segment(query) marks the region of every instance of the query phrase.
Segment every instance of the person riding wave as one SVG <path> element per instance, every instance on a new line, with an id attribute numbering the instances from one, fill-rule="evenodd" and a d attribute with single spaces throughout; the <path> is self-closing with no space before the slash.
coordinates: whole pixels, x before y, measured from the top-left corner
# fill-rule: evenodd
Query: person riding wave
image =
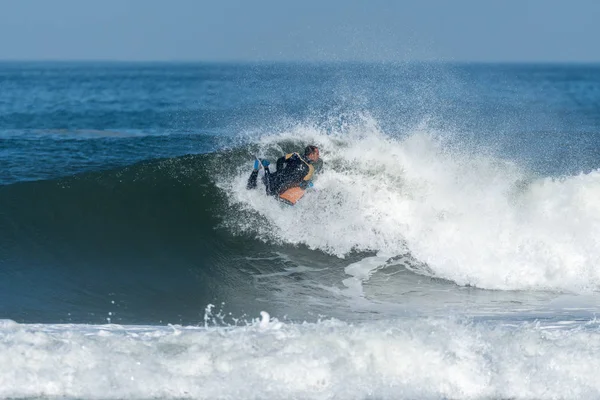
<path id="1" fill-rule="evenodd" d="M 298 187 L 305 189 L 312 186 L 312 181 L 315 171 L 315 164 L 320 161 L 320 155 L 318 146 L 310 145 L 305 148 L 303 156 L 296 152 L 287 154 L 279 158 L 276 163 L 276 171 L 271 173 L 269 169 L 270 162 L 264 159 L 259 163 L 258 158 L 254 164 L 254 168 L 247 182 L 247 189 L 255 189 L 257 186 L 257 180 L 259 169 L 262 163 L 265 173 L 263 180 L 265 186 L 267 195 L 277 196 L 289 189 L 293 187 Z"/>

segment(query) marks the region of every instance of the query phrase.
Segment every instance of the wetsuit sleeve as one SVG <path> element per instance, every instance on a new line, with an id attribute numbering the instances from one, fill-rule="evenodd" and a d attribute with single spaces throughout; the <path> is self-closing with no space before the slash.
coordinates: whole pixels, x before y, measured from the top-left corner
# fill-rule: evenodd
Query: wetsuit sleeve
<path id="1" fill-rule="evenodd" d="M 248 179 L 246 188 L 249 190 L 251 189 L 255 189 L 257 185 L 258 170 L 253 170 Z"/>

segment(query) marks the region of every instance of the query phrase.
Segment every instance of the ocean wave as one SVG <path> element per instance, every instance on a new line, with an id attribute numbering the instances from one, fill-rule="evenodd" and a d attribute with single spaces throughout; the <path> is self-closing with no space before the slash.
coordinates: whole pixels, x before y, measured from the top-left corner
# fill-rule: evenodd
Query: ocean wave
<path id="1" fill-rule="evenodd" d="M 366 118 L 363 123 L 350 126 L 343 134 L 333 134 L 308 125 L 266 136 L 233 150 L 150 161 L 107 171 L 87 173 L 59 179 L 0 186 L 0 239 L 3 263 L 9 269 L 15 266 L 68 265 L 67 271 L 91 265 L 91 270 L 129 270 L 133 276 L 146 269 L 158 271 L 168 266 L 184 272 L 191 264 L 226 275 L 221 266 L 231 269 L 240 258 L 256 255 L 256 242 L 271 246 L 301 246 L 341 260 L 355 253 L 378 253 L 392 257 L 405 254 L 411 255 L 412 271 L 467 286 L 489 289 L 588 292 L 600 289 L 599 261 L 600 213 L 597 203 L 600 171 L 558 178 L 534 176 L 508 160 L 457 146 L 422 128 L 399 138 L 384 134 L 372 119 Z M 325 168 L 315 181 L 315 186 L 296 207 L 288 207 L 268 197 L 261 190 L 247 191 L 245 185 L 254 154 L 272 159 L 312 142 L 320 146 Z"/>

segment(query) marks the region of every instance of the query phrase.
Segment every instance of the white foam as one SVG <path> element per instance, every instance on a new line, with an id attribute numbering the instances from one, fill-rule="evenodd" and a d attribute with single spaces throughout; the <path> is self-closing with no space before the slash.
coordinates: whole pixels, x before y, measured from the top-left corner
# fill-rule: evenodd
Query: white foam
<path id="1" fill-rule="evenodd" d="M 368 280 L 373 273 L 378 269 L 387 265 L 387 262 L 390 256 L 382 255 L 378 255 L 373 257 L 368 257 L 347 266 L 345 269 L 346 274 L 350 275 L 351 277 L 344 280 L 342 282 L 348 289 L 347 293 L 353 296 L 363 296 L 363 282 Z"/>
<path id="2" fill-rule="evenodd" d="M 243 327 L 200 328 L 196 327 L 154 327 L 0 324 L 0 398 L 54 397 L 95 399 L 184 398 L 211 399 L 273 399 L 290 398 L 319 399 L 342 398 L 346 399 L 459 398 L 566 398 L 592 399 L 600 397 L 600 383 L 596 375 L 600 367 L 600 336 L 597 325 L 555 323 L 551 326 L 523 323 L 512 326 L 466 323 L 444 319 L 383 321 L 352 325 L 334 320 L 300 324 L 286 324 L 271 320 L 265 312 L 260 320 Z"/>
<path id="3" fill-rule="evenodd" d="M 298 127 L 295 131 L 264 137 L 261 143 L 264 152 L 277 153 L 281 141 L 296 141 L 298 146 L 313 142 L 320 146 L 325 169 L 315 182 L 316 190 L 309 192 L 296 207 L 286 207 L 265 196 L 262 190 L 245 191 L 246 168 L 232 180 L 221 182 L 232 194 L 230 200 L 259 214 L 268 222 L 259 224 L 234 221 L 239 229 L 256 231 L 261 238 L 292 244 L 302 244 L 342 257 L 354 250 L 369 250 L 391 254 L 402 254 L 409 250 L 416 259 L 426 264 L 434 275 L 460 284 L 497 289 L 533 289 L 584 292 L 600 289 L 600 171 L 557 179 L 548 177 L 532 178 L 512 163 L 489 156 L 449 148 L 423 129 L 401 140 L 384 135 L 370 119 L 364 125 L 349 128 L 342 134 L 325 133 L 310 127 Z"/>

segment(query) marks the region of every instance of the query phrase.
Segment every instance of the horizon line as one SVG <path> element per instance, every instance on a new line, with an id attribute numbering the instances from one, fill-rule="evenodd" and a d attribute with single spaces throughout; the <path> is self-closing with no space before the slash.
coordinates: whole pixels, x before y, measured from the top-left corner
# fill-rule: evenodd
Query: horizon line
<path id="1" fill-rule="evenodd" d="M 64 59 L 46 59 L 42 58 L 38 59 L 28 58 L 24 59 L 10 58 L 4 59 L 0 57 L 0 63 L 90 63 L 139 64 L 254 64 L 422 64 L 426 63 L 445 64 L 527 64 L 563 64 L 561 65 L 570 64 L 587 65 L 600 64 L 600 60 L 446 60 L 442 59 L 384 60 L 304 60 L 300 59 L 284 60 L 279 59 L 265 60 L 255 60 L 215 59 L 211 60 L 207 59 L 126 59 L 93 58 L 83 59 L 68 58 Z"/>

